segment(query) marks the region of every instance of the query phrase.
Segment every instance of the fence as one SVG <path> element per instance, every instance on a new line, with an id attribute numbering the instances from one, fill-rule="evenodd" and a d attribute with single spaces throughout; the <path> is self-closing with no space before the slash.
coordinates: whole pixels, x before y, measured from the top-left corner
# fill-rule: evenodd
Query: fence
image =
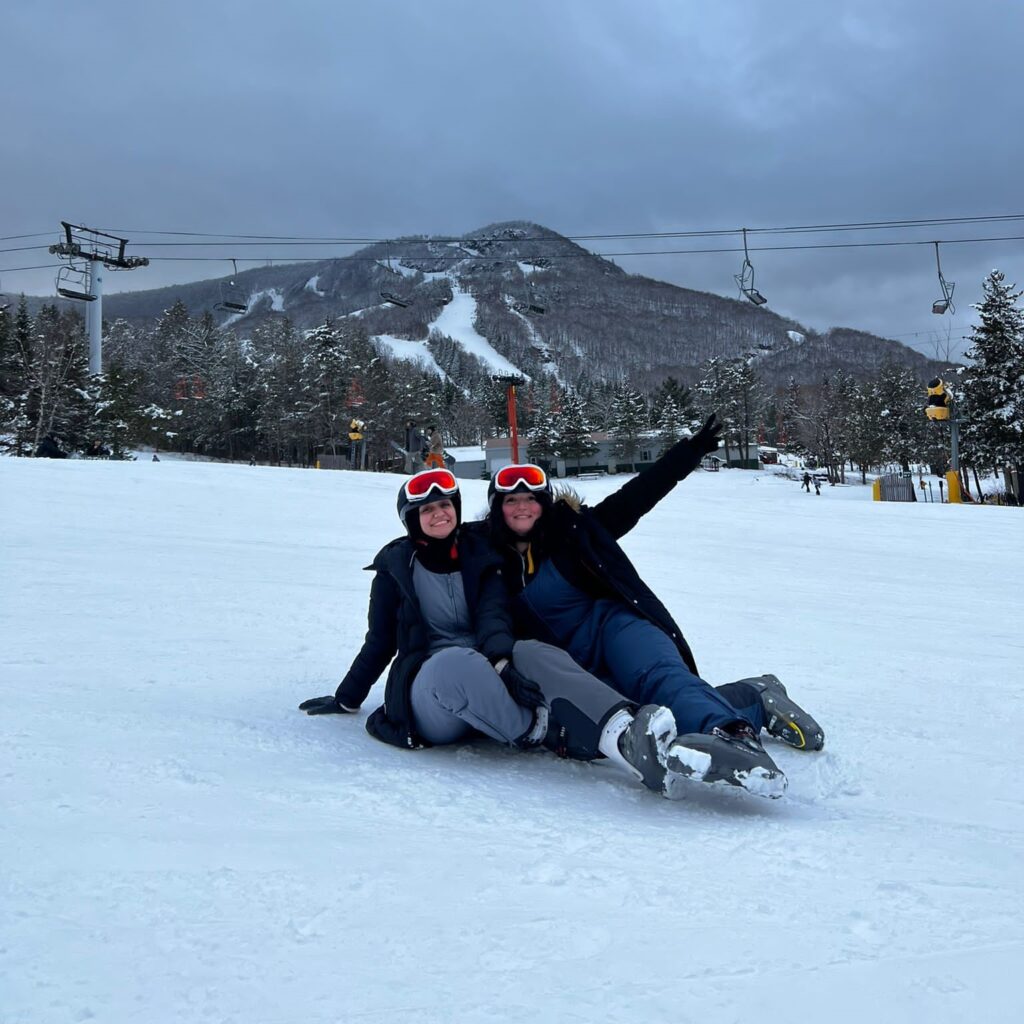
<path id="1" fill-rule="evenodd" d="M 879 479 L 880 487 L 880 500 L 885 501 L 900 501 L 911 502 L 917 500 L 914 490 L 913 475 L 907 471 L 882 475 Z"/>

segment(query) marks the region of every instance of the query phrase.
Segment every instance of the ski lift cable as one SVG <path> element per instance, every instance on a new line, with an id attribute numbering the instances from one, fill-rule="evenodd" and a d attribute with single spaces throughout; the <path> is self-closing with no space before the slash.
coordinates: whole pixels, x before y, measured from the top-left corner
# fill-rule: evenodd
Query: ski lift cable
<path id="1" fill-rule="evenodd" d="M 606 252 L 552 253 L 545 256 L 550 260 L 621 257 L 721 254 L 738 253 L 741 249 L 732 246 L 708 248 L 643 250 Z M 793 251 L 832 249 L 880 248 L 935 244 L 931 240 L 898 240 L 770 246 L 762 245 L 753 248 L 754 252 Z M 948 245 L 1024 241 L 1024 235 L 941 239 L 940 244 Z M 150 262 L 223 262 L 226 257 L 220 256 L 150 256 Z M 334 259 L 344 259 L 356 261 L 375 261 L 375 257 L 353 255 L 343 257 L 321 256 L 307 256 L 294 259 L 289 263 L 320 263 Z M 14 267 L 0 267 L 0 272 L 11 273 L 55 268 L 61 264 L 42 264 Z M 466 257 L 441 255 L 430 258 L 440 261 L 458 262 Z M 256 261 L 280 258 L 272 256 L 251 256 L 246 259 Z"/>
<path id="2" fill-rule="evenodd" d="M 842 222 L 755 228 L 746 229 L 751 234 L 793 233 L 829 231 L 888 230 L 900 228 L 985 223 L 1016 222 L 1024 220 L 1024 214 L 993 214 L 955 217 L 909 218 L 874 221 Z M 388 240 L 377 237 L 287 235 L 280 236 L 221 232 L 173 231 L 150 229 L 111 229 L 134 235 L 159 235 L 223 240 L 206 244 L 225 244 L 240 240 L 363 245 L 378 243 Z M 714 237 L 734 234 L 737 228 L 691 231 L 637 232 L 594 234 L 574 234 L 561 236 L 570 240 L 612 240 L 653 238 Z M 459 242 L 476 240 L 472 238 L 449 236 L 426 236 L 414 240 L 426 242 Z M 555 243 L 560 239 L 543 236 L 524 235 L 514 240 Z M 197 243 L 162 243 L 150 242 L 149 246 L 201 244 Z M 1 242 L 35 235 L 0 237 Z"/>
<path id="3" fill-rule="evenodd" d="M 606 252 L 589 251 L 578 253 L 547 253 L 544 258 L 552 260 L 641 256 L 738 253 L 744 250 L 734 246 L 706 248 L 610 251 Z M 934 244 L 932 240 L 909 239 L 898 239 L 882 241 L 815 243 L 788 245 L 768 245 L 748 246 L 748 252 L 793 251 L 831 249 L 879 248 Z M 1024 240 L 1023 236 L 994 236 L 942 239 L 941 243 L 946 245 Z M 379 262 L 379 257 L 354 255 L 348 256 L 321 255 L 300 257 L 288 262 L 322 262 L 333 259 L 344 259 L 360 262 Z M 226 257 L 210 256 L 150 256 L 152 262 L 200 262 L 205 261 L 222 262 Z M 438 262 L 461 262 L 465 255 L 433 255 L 429 258 Z M 255 255 L 246 258 L 253 261 L 280 259 L 280 256 Z M 145 242 L 137 246 L 145 249 Z"/>

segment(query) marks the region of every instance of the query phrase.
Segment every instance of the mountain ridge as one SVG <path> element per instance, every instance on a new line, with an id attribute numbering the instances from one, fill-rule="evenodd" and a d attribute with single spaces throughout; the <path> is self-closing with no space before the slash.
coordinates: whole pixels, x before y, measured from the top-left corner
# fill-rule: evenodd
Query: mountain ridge
<path id="1" fill-rule="evenodd" d="M 286 316 L 305 331 L 328 321 L 357 315 L 371 337 L 387 336 L 414 341 L 441 340 L 431 328 L 456 293 L 469 293 L 475 302 L 474 328 L 503 357 L 529 377 L 550 371 L 566 382 L 582 378 L 627 379 L 648 388 L 670 375 L 690 384 L 708 359 L 751 355 L 769 386 L 781 387 L 793 376 L 799 383 L 815 383 L 824 375 L 843 370 L 864 378 L 886 361 L 904 364 L 923 380 L 947 367 L 899 342 L 846 326 L 822 333 L 748 302 L 632 274 L 549 229 L 528 221 L 499 222 L 459 237 L 438 238 L 414 236 L 369 244 L 349 256 L 253 268 L 225 277 L 104 296 L 104 320 L 153 321 L 178 300 L 195 316 L 209 311 L 221 326 L 243 335 L 268 318 Z M 246 306 L 244 314 L 230 314 L 222 308 L 225 297 Z"/>

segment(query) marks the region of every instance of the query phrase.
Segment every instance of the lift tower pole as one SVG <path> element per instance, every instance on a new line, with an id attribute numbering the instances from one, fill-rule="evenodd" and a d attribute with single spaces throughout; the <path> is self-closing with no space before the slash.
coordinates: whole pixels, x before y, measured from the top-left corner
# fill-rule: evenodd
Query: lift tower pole
<path id="1" fill-rule="evenodd" d="M 49 247 L 49 252 L 61 257 L 65 262 L 58 274 L 56 291 L 63 297 L 87 302 L 86 324 L 89 341 L 89 373 L 96 374 L 102 373 L 102 310 L 103 270 L 130 270 L 149 265 L 149 259 L 142 257 L 130 257 L 125 255 L 127 240 L 93 229 L 61 221 L 64 234 L 63 240 Z M 82 260 L 88 265 L 88 273 L 81 267 Z"/>

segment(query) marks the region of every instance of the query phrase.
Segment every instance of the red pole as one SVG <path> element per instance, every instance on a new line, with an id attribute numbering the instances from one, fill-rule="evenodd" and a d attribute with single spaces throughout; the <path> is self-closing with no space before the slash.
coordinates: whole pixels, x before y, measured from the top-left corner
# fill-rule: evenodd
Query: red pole
<path id="1" fill-rule="evenodd" d="M 519 464 L 519 448 L 517 422 L 516 393 L 515 385 L 510 383 L 507 387 L 507 413 L 510 431 L 512 454 L 513 463 Z"/>

